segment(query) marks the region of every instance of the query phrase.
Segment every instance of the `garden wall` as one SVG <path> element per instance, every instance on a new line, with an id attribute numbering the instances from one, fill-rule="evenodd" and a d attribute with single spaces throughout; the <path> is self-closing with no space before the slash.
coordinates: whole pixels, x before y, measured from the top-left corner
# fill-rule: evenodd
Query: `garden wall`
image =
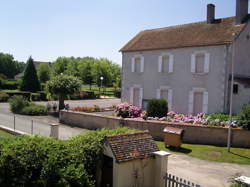
<path id="1" fill-rule="evenodd" d="M 211 127 L 198 125 L 194 125 L 179 123 L 173 123 L 157 121 L 150 121 L 140 120 L 126 119 L 115 117 L 106 116 L 98 114 L 78 112 L 68 111 L 60 111 L 60 122 L 66 124 L 93 130 L 101 128 L 115 128 L 120 126 L 124 126 L 141 130 L 148 130 L 155 140 L 163 140 L 164 136 L 163 129 L 168 126 L 185 129 L 183 140 L 185 143 L 204 144 L 216 145 L 223 146 L 227 146 L 227 141 L 228 129 L 219 127 Z M 236 147 L 250 147 L 250 131 L 243 130 L 239 129 L 232 129 L 232 145 Z"/>

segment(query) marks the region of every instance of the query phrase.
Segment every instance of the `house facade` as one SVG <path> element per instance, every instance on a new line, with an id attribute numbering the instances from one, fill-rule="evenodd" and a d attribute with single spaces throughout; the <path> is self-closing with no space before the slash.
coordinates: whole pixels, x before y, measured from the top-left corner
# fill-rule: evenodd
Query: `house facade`
<path id="1" fill-rule="evenodd" d="M 230 99 L 232 62 L 234 62 L 234 76 L 233 98 L 234 102 L 233 109 L 234 113 L 238 112 L 243 104 L 248 104 L 250 100 L 249 84 L 250 76 L 250 56 L 249 52 L 250 39 L 248 39 L 250 34 L 250 25 L 248 22 L 248 9 L 244 8 L 249 5 L 247 0 L 238 0 L 237 4 L 236 17 L 232 17 L 220 19 L 215 19 L 215 6 L 211 4 L 208 5 L 207 16 L 207 21 L 157 29 L 142 31 L 130 41 L 121 49 L 123 66 L 122 83 L 122 101 L 132 103 L 137 106 L 145 108 L 148 101 L 153 98 L 163 98 L 167 100 L 169 109 L 176 112 L 189 114 L 208 113 L 219 113 L 228 112 Z"/>

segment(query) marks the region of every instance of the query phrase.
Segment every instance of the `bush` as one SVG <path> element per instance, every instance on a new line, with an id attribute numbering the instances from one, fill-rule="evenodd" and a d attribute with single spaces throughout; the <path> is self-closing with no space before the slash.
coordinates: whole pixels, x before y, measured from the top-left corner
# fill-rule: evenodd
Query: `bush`
<path id="1" fill-rule="evenodd" d="M 46 107 L 41 105 L 34 104 L 30 104 L 30 105 L 23 108 L 20 113 L 24 115 L 30 115 L 34 116 L 41 115 L 47 115 L 47 111 L 48 112 Z"/>
<path id="2" fill-rule="evenodd" d="M 29 103 L 24 97 L 20 96 L 14 96 L 9 99 L 10 110 L 14 113 L 21 113 L 22 109 L 25 107 L 29 106 Z"/>
<path id="3" fill-rule="evenodd" d="M 111 130 L 105 129 L 96 131 L 92 131 L 83 135 L 79 135 L 67 141 L 62 141 L 44 137 L 34 136 L 19 136 L 11 138 L 7 138 L 0 141 L 0 186 L 59 186 L 79 186 L 90 187 L 94 186 L 94 181 L 98 165 L 102 161 L 103 155 L 104 138 L 106 135 L 135 132 L 136 131 L 126 128 L 119 128 Z"/>
<path id="4" fill-rule="evenodd" d="M 5 80 L 0 78 L 0 89 L 15 90 L 19 88 L 19 82 L 14 80 Z"/>
<path id="5" fill-rule="evenodd" d="M 168 110 L 167 101 L 164 99 L 153 99 L 151 100 L 150 100 L 147 106 L 146 115 L 149 117 L 157 117 L 161 118 L 167 116 Z"/>
<path id="6" fill-rule="evenodd" d="M 250 105 L 243 105 L 240 112 L 239 112 L 237 116 L 238 118 L 238 124 L 244 128 L 250 130 Z"/>
<path id="7" fill-rule="evenodd" d="M 131 104 L 126 103 L 122 103 L 122 104 L 117 105 L 115 110 L 116 114 L 118 117 L 127 118 L 136 118 L 141 116 L 142 112 L 142 111 L 139 107 L 135 106 L 134 106 Z"/>
<path id="8" fill-rule="evenodd" d="M 121 98 L 121 91 L 114 91 L 114 96 L 118 98 Z"/>
<path id="9" fill-rule="evenodd" d="M 7 94 L 5 93 L 0 93 L 0 102 L 4 102 L 9 101 L 7 100 L 11 97 Z"/>
<path id="10" fill-rule="evenodd" d="M 31 101 L 40 101 L 41 99 L 41 94 L 39 93 L 31 93 L 30 98 Z"/>

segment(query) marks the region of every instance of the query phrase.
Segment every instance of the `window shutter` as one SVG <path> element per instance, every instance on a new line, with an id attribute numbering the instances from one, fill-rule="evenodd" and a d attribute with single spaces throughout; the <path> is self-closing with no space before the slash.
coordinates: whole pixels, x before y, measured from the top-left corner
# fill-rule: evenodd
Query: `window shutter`
<path id="1" fill-rule="evenodd" d="M 168 89 L 168 110 L 171 111 L 172 109 L 172 105 L 173 93 L 172 89 Z"/>
<path id="2" fill-rule="evenodd" d="M 205 60 L 204 69 L 204 73 L 208 73 L 209 71 L 210 55 L 211 54 L 207 53 L 205 55 Z"/>
<path id="3" fill-rule="evenodd" d="M 158 71 L 159 73 L 162 72 L 162 56 L 159 56 L 158 61 Z"/>
<path id="4" fill-rule="evenodd" d="M 159 99 L 160 99 L 160 94 L 161 90 L 159 89 L 157 89 L 156 98 Z"/>
<path id="5" fill-rule="evenodd" d="M 194 73 L 195 73 L 195 62 L 196 64 L 195 59 L 196 55 L 194 54 L 192 54 L 191 57 L 191 72 Z"/>
<path id="6" fill-rule="evenodd" d="M 142 108 L 142 104 L 143 96 L 143 88 L 140 88 L 140 102 L 139 107 Z"/>
<path id="7" fill-rule="evenodd" d="M 130 87 L 130 103 L 133 104 L 133 94 L 134 88 L 132 87 Z"/>
<path id="8" fill-rule="evenodd" d="M 135 57 L 132 58 L 131 67 L 131 72 L 135 72 Z"/>
<path id="9" fill-rule="evenodd" d="M 172 55 L 170 55 L 169 58 L 169 73 L 172 73 L 173 71 L 174 60 L 174 56 Z"/>
<path id="10" fill-rule="evenodd" d="M 205 113 L 205 115 L 208 111 L 208 92 L 203 92 L 203 113 Z"/>
<path id="11" fill-rule="evenodd" d="M 189 93 L 189 98 L 188 103 L 189 101 L 188 105 L 189 103 L 188 108 L 188 112 L 189 114 L 193 114 L 193 109 L 194 97 L 194 93 L 195 92 L 191 91 Z"/>
<path id="12" fill-rule="evenodd" d="M 144 72 L 144 57 L 141 57 L 141 70 L 140 71 L 141 73 Z"/>

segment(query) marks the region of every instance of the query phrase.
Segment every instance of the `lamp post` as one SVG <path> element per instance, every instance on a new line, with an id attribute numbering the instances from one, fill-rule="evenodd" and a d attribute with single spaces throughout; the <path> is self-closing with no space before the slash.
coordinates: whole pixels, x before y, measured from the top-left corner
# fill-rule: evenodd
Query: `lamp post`
<path id="1" fill-rule="evenodd" d="M 230 107 L 229 116 L 230 122 L 228 130 L 228 134 L 227 145 L 228 152 L 230 152 L 231 144 L 232 125 L 232 118 L 233 102 L 233 93 L 234 77 L 234 71 L 235 55 L 235 42 L 237 38 L 237 34 L 235 33 L 233 33 L 233 38 L 234 36 L 232 46 L 232 56 L 231 73 L 231 81 L 230 98 Z"/>
<path id="2" fill-rule="evenodd" d="M 102 75 L 100 78 L 101 82 L 101 87 L 102 89 L 103 79 L 104 79 Z"/>

